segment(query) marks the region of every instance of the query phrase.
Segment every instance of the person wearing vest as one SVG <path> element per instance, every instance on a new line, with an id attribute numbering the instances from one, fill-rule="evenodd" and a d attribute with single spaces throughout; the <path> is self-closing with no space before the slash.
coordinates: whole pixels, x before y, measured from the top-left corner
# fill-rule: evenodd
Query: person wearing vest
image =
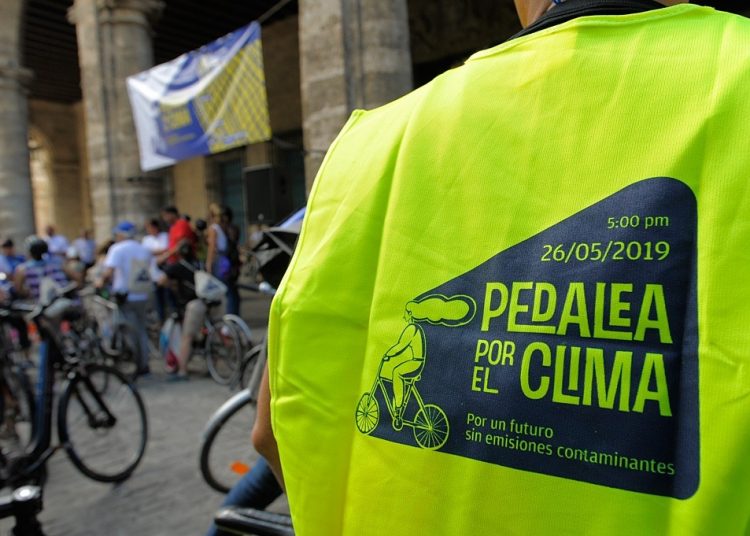
<path id="1" fill-rule="evenodd" d="M 315 182 L 299 245 L 270 311 L 268 374 L 254 434 L 255 444 L 284 481 L 296 532 L 301 535 L 719 535 L 749 535 L 750 513 L 750 252 L 750 20 L 693 4 L 639 0 L 515 0 L 525 30 L 508 41 L 483 52 L 399 100 L 372 111 L 356 111 L 330 149 Z M 414 323 L 423 334 L 422 363 L 397 380 L 383 368 L 396 340 Z"/>
<path id="2" fill-rule="evenodd" d="M 104 271 L 95 285 L 100 288 L 111 281 L 113 294 L 120 297 L 122 312 L 127 321 L 132 325 L 138 336 L 139 352 L 138 375 L 150 374 L 148 334 L 146 323 L 146 313 L 149 296 L 152 291 L 153 281 L 155 274 L 155 260 L 151 252 L 138 241 L 134 239 L 137 227 L 131 222 L 122 220 L 113 230 L 115 241 L 107 253 L 104 263 Z"/>

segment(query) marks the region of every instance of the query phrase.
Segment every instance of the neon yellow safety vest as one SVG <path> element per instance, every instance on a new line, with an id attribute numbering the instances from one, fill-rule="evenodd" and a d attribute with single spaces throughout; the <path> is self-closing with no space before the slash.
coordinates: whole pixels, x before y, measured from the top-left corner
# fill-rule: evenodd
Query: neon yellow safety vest
<path id="1" fill-rule="evenodd" d="M 298 250 L 272 308 L 270 343 L 272 414 L 295 526 L 300 535 L 750 535 L 750 21 L 703 7 L 684 4 L 633 15 L 581 17 L 478 53 L 465 64 L 395 102 L 371 112 L 355 112 L 331 149 L 316 181 Z"/>

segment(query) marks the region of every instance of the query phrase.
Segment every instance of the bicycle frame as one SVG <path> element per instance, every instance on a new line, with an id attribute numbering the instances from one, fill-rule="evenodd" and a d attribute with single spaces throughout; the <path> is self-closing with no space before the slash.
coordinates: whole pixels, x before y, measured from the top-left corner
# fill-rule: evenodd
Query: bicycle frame
<path id="1" fill-rule="evenodd" d="M 63 356 L 50 328 L 37 318 L 35 321 L 41 340 L 39 351 L 39 359 L 38 374 L 35 392 L 35 424 L 30 446 L 22 455 L 20 463 L 23 464 L 17 475 L 12 476 L 16 479 L 22 479 L 32 474 L 44 464 L 54 453 L 59 447 L 51 448 L 52 440 L 52 427 L 55 372 L 54 368 L 55 362 L 62 361 Z"/>
<path id="2" fill-rule="evenodd" d="M 65 358 L 56 339 L 52 326 L 48 326 L 40 316 L 34 319 L 41 339 L 39 354 L 39 370 L 35 391 L 35 413 L 33 417 L 35 421 L 30 445 L 13 465 L 14 474 L 6 476 L 9 481 L 20 481 L 34 474 L 58 450 L 65 445 L 53 445 L 53 423 L 55 368 L 56 363 L 62 364 L 69 383 L 81 376 L 78 363 L 69 363 L 73 366 L 66 366 Z M 109 410 L 89 378 L 84 374 L 83 378 L 86 386 L 106 416 L 106 421 L 97 420 L 97 416 L 77 391 L 73 393 L 80 402 L 92 427 L 111 426 L 115 424 L 116 419 Z"/>
<path id="3" fill-rule="evenodd" d="M 382 377 L 381 374 L 384 361 L 381 360 L 376 379 L 369 393 L 369 397 L 374 397 L 376 391 L 379 386 L 391 418 L 395 418 L 395 409 L 394 405 L 391 401 L 391 397 L 386 387 L 385 382 L 393 382 Z M 404 393 L 402 408 L 406 408 L 410 399 L 412 394 L 417 402 L 420 410 L 424 411 L 424 402 L 418 390 L 414 385 L 415 379 L 412 378 L 404 380 L 406 387 Z M 416 421 L 403 419 L 403 423 L 413 427 L 417 425 Z"/>

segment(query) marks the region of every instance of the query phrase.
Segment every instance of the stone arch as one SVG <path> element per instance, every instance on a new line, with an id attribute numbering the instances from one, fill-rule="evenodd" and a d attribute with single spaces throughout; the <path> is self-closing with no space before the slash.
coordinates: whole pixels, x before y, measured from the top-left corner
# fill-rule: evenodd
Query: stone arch
<path id="1" fill-rule="evenodd" d="M 43 230 L 47 224 L 54 224 L 58 233 L 66 236 L 71 239 L 79 235 L 83 228 L 91 228 L 91 211 L 85 157 L 81 150 L 82 127 L 79 107 L 75 105 L 33 99 L 29 103 L 29 148 L 32 186 L 34 190 L 35 222 L 38 232 Z"/>

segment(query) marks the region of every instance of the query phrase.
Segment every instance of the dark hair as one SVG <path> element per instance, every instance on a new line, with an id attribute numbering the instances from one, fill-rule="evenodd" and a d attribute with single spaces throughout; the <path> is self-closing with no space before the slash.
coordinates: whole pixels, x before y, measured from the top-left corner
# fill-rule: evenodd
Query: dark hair
<path id="1" fill-rule="evenodd" d="M 195 223 L 195 226 L 198 231 L 205 231 L 207 227 L 207 222 L 203 219 L 197 219 Z"/>
<path id="2" fill-rule="evenodd" d="M 28 250 L 30 255 L 33 259 L 38 260 L 42 259 L 43 255 L 48 252 L 48 247 L 46 242 L 42 240 L 38 240 L 32 242 L 29 246 Z"/>
<path id="3" fill-rule="evenodd" d="M 5 240 L 0 247 L 5 248 L 10 248 L 14 247 L 14 243 L 12 239 L 9 238 Z"/>
<path id="4" fill-rule="evenodd" d="M 111 239 L 100 245 L 97 251 L 98 256 L 99 255 L 106 255 L 111 247 L 115 242 Z"/>
<path id="5" fill-rule="evenodd" d="M 153 218 L 149 220 L 149 223 L 150 225 L 159 229 L 161 225 L 159 220 L 157 218 Z"/>
<path id="6" fill-rule="evenodd" d="M 172 214 L 176 216 L 179 216 L 179 212 L 176 206 L 170 205 L 163 208 L 162 207 L 162 212 Z"/>
<path id="7" fill-rule="evenodd" d="M 233 218 L 233 213 L 232 209 L 228 206 L 223 206 L 223 212 L 229 222 L 232 222 Z"/>

